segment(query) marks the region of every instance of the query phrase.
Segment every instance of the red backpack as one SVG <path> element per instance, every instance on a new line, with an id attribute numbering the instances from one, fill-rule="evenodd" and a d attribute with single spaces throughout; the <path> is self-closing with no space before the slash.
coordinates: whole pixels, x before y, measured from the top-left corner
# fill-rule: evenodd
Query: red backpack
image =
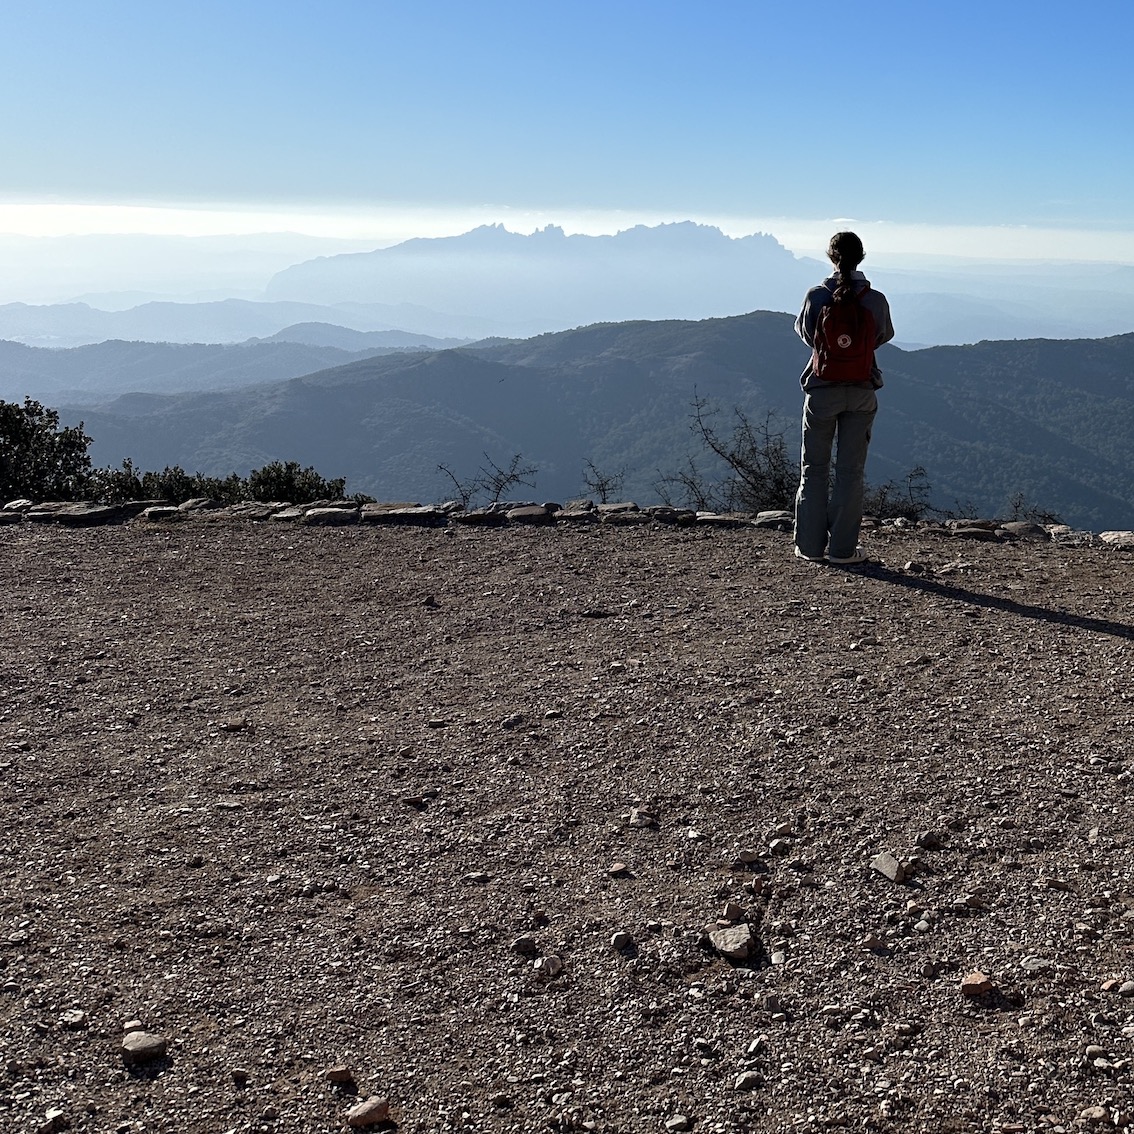
<path id="1" fill-rule="evenodd" d="M 873 372 L 876 337 L 876 327 L 873 313 L 860 302 L 860 293 L 852 293 L 851 297 L 825 305 L 820 312 L 814 337 L 812 368 L 814 374 L 824 381 L 842 383 L 860 383 L 869 381 Z"/>

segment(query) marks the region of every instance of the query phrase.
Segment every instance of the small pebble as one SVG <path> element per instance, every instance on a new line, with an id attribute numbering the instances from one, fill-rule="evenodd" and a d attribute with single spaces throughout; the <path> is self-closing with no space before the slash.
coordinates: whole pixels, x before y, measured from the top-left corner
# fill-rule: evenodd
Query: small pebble
<path id="1" fill-rule="evenodd" d="M 562 960 L 557 956 L 553 954 L 549 954 L 548 956 L 539 958 L 533 963 L 533 969 L 538 973 L 553 979 L 562 972 L 564 967 Z"/>
<path id="2" fill-rule="evenodd" d="M 963 977 L 960 986 L 961 995 L 968 997 L 980 997 L 988 994 L 995 990 L 996 985 L 986 974 L 980 971 L 973 971 Z"/>

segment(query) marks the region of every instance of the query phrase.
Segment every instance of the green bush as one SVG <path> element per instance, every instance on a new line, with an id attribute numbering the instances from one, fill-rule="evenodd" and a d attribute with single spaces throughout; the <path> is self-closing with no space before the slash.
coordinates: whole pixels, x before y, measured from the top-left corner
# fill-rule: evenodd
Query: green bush
<path id="1" fill-rule="evenodd" d="M 118 504 L 143 497 L 144 493 L 138 471 L 130 458 L 125 458 L 120 469 L 108 468 L 94 470 L 87 479 L 83 494 L 88 499 L 108 504 Z"/>
<path id="2" fill-rule="evenodd" d="M 82 498 L 91 467 L 88 451 L 92 439 L 83 431 L 83 424 L 60 429 L 58 413 L 27 397 L 23 404 L 0 401 L 0 501 L 21 497 L 36 500 L 73 500 Z"/>
<path id="3" fill-rule="evenodd" d="M 263 502 L 286 501 L 295 504 L 310 503 L 319 500 L 338 500 L 343 498 L 346 482 L 344 477 L 327 481 L 312 466 L 302 470 L 298 462 L 282 462 L 276 461 L 251 472 L 247 481 L 247 494 L 250 499 Z"/>
<path id="4" fill-rule="evenodd" d="M 141 479 L 142 495 L 147 498 L 157 498 L 179 504 L 191 499 L 207 499 L 219 501 L 226 504 L 235 503 L 247 497 L 247 483 L 235 473 L 224 479 L 204 476 L 199 473 L 191 475 L 179 466 L 167 467 L 161 472 L 147 471 Z"/>

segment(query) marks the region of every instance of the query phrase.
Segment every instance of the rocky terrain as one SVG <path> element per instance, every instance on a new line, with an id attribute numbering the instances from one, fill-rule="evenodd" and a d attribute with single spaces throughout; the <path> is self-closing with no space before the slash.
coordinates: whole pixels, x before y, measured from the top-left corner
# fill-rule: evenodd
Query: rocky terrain
<path id="1" fill-rule="evenodd" d="M 229 521 L 74 528 L 24 522 L 0 526 L 0 747 L 4 818 L 0 854 L 0 1129 L 101 1134 L 337 1131 L 362 1126 L 410 1131 L 1066 1131 L 1134 1128 L 1134 890 L 1129 770 L 1134 580 L 1128 551 L 1079 538 L 977 542 L 938 531 L 878 529 L 865 542 L 877 562 L 851 571 L 796 562 L 781 531 L 697 526 L 314 527 Z"/>

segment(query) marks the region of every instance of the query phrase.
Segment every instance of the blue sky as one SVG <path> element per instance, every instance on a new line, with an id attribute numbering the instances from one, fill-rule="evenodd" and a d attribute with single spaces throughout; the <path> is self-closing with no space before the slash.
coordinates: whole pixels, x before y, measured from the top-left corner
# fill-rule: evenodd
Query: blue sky
<path id="1" fill-rule="evenodd" d="M 405 236 L 448 219 L 456 232 L 470 219 L 562 221 L 570 228 L 692 217 L 739 229 L 768 217 L 823 231 L 834 217 L 879 224 L 932 251 L 949 251 L 948 232 L 1012 229 L 1019 248 L 1062 230 L 1069 256 L 1079 240 L 1134 263 L 1134 92 L 1128 72 L 1134 8 L 1130 0 L 1051 6 L 1011 0 L 845 3 L 711 2 L 427 0 L 396 2 L 213 0 L 8 0 L 4 5 L 0 201 L 0 231 L 35 231 L 32 206 L 82 204 L 125 206 L 114 223 L 128 229 L 134 206 L 246 213 L 278 228 L 282 217 L 338 216 L 337 235 L 348 235 L 352 217 L 400 218 Z"/>

